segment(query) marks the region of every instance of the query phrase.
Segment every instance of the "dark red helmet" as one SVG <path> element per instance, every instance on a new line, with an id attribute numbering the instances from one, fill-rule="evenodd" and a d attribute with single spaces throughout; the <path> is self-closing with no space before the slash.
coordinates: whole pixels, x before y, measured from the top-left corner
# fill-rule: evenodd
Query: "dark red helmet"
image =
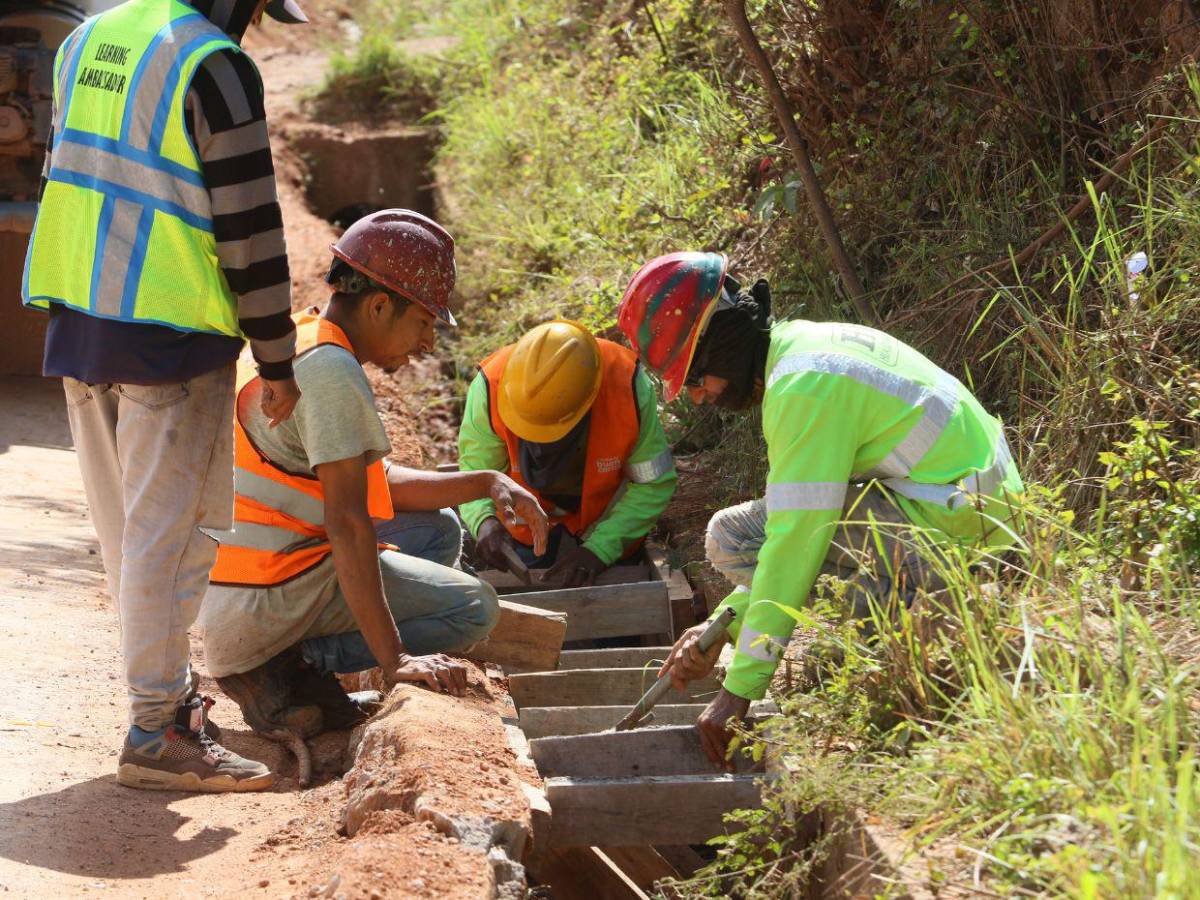
<path id="1" fill-rule="evenodd" d="M 352 224 L 330 249 L 336 257 L 383 287 L 421 305 L 443 322 L 452 326 L 457 324 L 448 307 L 456 278 L 453 238 L 445 229 L 427 217 L 408 209 L 387 209 L 367 215 Z"/>

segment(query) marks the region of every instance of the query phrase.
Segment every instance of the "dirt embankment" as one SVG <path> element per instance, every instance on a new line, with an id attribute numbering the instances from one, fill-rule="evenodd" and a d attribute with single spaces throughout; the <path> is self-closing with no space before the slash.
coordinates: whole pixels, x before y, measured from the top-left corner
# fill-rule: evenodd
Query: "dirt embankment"
<path id="1" fill-rule="evenodd" d="M 231 750 L 270 764 L 281 775 L 274 792 L 215 796 L 133 791 L 115 784 L 115 765 L 127 725 L 116 619 L 104 582 L 58 384 L 38 379 L 0 379 L 0 619 L 5 623 L 0 664 L 6 691 L 0 709 L 0 888 L 17 896 L 104 894 L 123 897 L 197 896 L 338 897 L 489 897 L 520 871 L 495 857 L 512 825 L 499 828 L 495 841 L 460 827 L 462 821 L 519 822 L 519 784 L 496 712 L 501 697 L 483 672 L 474 670 L 475 695 L 465 700 L 401 691 L 394 698 L 374 740 L 382 758 L 369 757 L 349 780 L 361 802 L 376 785 L 388 786 L 390 799 L 377 800 L 352 839 L 344 835 L 348 733 L 324 735 L 314 743 L 318 786 L 299 792 L 294 761 L 281 747 L 252 735 L 233 704 L 205 677 L 201 690 L 218 698 L 214 715 Z M 336 229 L 307 206 L 308 170 L 291 137 L 336 129 L 307 121 L 298 98 L 321 79 L 326 48 L 344 35 L 342 4 L 309 0 L 310 29 L 272 25 L 246 43 L 264 71 L 297 308 L 327 300 L 323 279 Z M 426 362 L 400 379 L 371 373 L 398 460 L 415 463 L 439 458 L 453 433 L 450 417 L 431 415 L 443 390 L 438 367 Z M 199 644 L 194 642 L 194 665 L 205 671 Z"/>
<path id="2" fill-rule="evenodd" d="M 399 204 L 437 215 L 432 166 L 433 131 L 401 122 L 339 122 L 335 125 L 314 120 L 304 99 L 322 83 L 328 54 L 339 43 L 359 36 L 349 17 L 349 5 L 335 2 L 306 3 L 312 22 L 310 27 L 267 27 L 249 37 L 246 44 L 259 65 L 264 80 L 278 184 L 288 246 L 295 309 L 326 305 L 330 291 L 324 279 L 331 257 L 329 247 L 342 231 L 330 219 L 344 223 L 371 209 Z M 416 360 L 413 365 L 392 376 L 368 366 L 368 371 L 393 448 L 392 458 L 405 465 L 428 466 L 454 458 L 456 437 L 453 395 L 443 362 L 437 356 Z"/>

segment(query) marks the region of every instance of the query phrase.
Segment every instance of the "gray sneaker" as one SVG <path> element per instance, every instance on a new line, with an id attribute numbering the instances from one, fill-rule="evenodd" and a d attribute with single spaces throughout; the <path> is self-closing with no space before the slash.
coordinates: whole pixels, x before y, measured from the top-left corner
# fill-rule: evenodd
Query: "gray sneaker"
<path id="1" fill-rule="evenodd" d="M 243 758 L 222 747 L 204 733 L 206 706 L 201 697 L 194 697 L 177 710 L 175 722 L 160 735 L 135 748 L 127 736 L 119 761 L 117 780 L 122 785 L 139 789 L 211 792 L 244 792 L 266 790 L 274 784 L 275 776 L 264 764 Z"/>

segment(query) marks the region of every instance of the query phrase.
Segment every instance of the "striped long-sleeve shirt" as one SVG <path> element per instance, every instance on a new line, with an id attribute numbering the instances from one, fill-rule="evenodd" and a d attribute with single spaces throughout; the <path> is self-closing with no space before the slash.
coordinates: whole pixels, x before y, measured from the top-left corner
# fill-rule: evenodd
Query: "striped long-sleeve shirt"
<path id="1" fill-rule="evenodd" d="M 263 377 L 276 380 L 290 377 L 295 344 L 287 253 L 274 176 L 261 81 L 246 55 L 230 50 L 208 56 L 197 70 L 185 100 L 185 120 L 196 147 L 211 200 L 218 259 L 231 290 L 237 295 L 239 324 L 248 340 Z M 180 332 L 165 326 L 100 319 L 61 305 L 52 305 L 43 372 L 50 376 L 68 376 L 90 383 L 158 384 L 187 380 L 232 362 L 240 354 L 242 340 L 222 335 Z M 225 2 L 194 0 L 192 6 L 236 39 L 245 31 L 257 0 Z"/>

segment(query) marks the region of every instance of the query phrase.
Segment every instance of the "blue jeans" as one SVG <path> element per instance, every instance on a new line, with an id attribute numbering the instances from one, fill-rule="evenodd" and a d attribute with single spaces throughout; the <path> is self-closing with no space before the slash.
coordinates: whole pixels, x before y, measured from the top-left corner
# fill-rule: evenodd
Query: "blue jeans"
<path id="1" fill-rule="evenodd" d="M 380 541 L 397 546 L 400 551 L 384 550 L 379 557 L 385 596 L 406 651 L 414 655 L 462 650 L 488 636 L 499 617 L 498 595 L 490 585 L 453 567 L 458 561 L 462 545 L 461 525 L 453 510 L 446 509 L 435 512 L 401 513 L 376 528 Z M 320 671 L 340 673 L 361 672 L 378 664 L 362 636 L 339 588 L 320 624 L 324 633 L 307 636 L 301 643 L 304 659 Z"/>

